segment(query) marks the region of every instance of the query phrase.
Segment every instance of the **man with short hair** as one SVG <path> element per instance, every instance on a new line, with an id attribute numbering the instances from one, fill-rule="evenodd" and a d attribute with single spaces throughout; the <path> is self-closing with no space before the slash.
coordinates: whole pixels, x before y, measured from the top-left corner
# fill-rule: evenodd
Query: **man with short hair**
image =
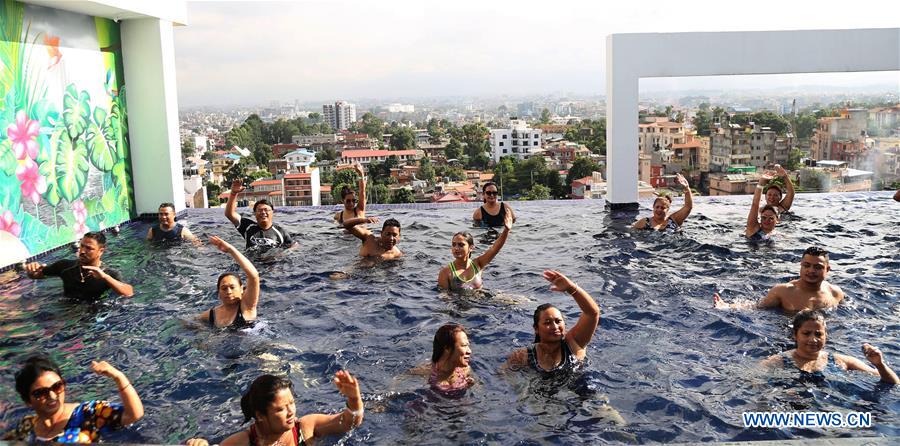
<path id="1" fill-rule="evenodd" d="M 244 190 L 241 179 L 232 182 L 231 191 L 225 210 L 225 215 L 236 227 L 238 231 L 246 240 L 246 248 L 292 247 L 294 243 L 289 233 L 280 226 L 273 223 L 274 207 L 266 200 L 259 200 L 254 204 L 253 209 L 256 218 L 255 222 L 245 217 L 241 217 L 236 210 L 236 200 L 239 193 Z"/>
<path id="2" fill-rule="evenodd" d="M 133 296 L 133 287 L 122 281 L 121 274 L 116 270 L 102 265 L 101 257 L 105 250 L 106 242 L 105 236 L 99 232 L 88 232 L 82 237 L 78 251 L 78 260 L 60 260 L 48 266 L 38 262 L 29 263 L 25 267 L 26 274 L 33 279 L 41 279 L 52 276 L 60 277 L 63 283 L 65 296 L 83 301 L 91 301 L 99 299 L 110 288 L 122 296 L 129 297 Z"/>
<path id="3" fill-rule="evenodd" d="M 397 247 L 400 239 L 400 222 L 392 218 L 385 220 L 381 233 L 378 237 L 372 234 L 365 225 L 367 223 L 374 223 L 378 221 L 377 217 L 362 217 L 344 220 L 344 227 L 363 242 L 358 255 L 365 257 L 375 257 L 385 260 L 400 258 L 403 254 Z"/>
<path id="4" fill-rule="evenodd" d="M 175 221 L 175 208 L 173 203 L 162 203 L 159 207 L 158 212 L 159 225 L 150 227 L 148 231 L 146 239 L 149 241 L 168 241 L 185 239 L 193 242 L 196 238 L 189 229 L 180 224 Z"/>
<path id="5" fill-rule="evenodd" d="M 825 281 L 827 274 L 830 270 L 828 252 L 820 247 L 813 246 L 806 249 L 801 260 L 800 277 L 787 283 L 777 285 L 771 288 L 767 295 L 756 303 L 746 301 L 730 303 L 724 302 L 718 294 L 714 294 L 714 306 L 719 309 L 736 308 L 748 309 L 753 308 L 780 308 L 789 312 L 797 312 L 807 309 L 819 309 L 836 307 L 844 297 L 843 291 L 838 287 Z"/>

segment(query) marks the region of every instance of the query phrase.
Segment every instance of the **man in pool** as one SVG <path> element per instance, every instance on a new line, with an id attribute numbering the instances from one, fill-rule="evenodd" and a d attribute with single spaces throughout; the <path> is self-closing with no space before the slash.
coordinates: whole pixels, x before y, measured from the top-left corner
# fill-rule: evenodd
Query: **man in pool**
<path id="1" fill-rule="evenodd" d="M 399 242 L 401 230 L 399 222 L 393 218 L 385 220 L 380 236 L 377 237 L 371 233 L 365 225 L 367 223 L 374 223 L 378 221 L 377 217 L 362 217 L 358 218 L 354 218 L 344 221 L 344 227 L 352 234 L 358 238 L 363 242 L 358 255 L 365 257 L 375 257 L 385 260 L 395 259 L 400 257 L 404 254 L 396 247 Z"/>
<path id="2" fill-rule="evenodd" d="M 225 215 L 236 227 L 238 231 L 246 240 L 246 248 L 292 247 L 294 244 L 289 233 L 280 226 L 273 223 L 274 207 L 266 200 L 259 200 L 254 204 L 253 209 L 256 221 L 240 216 L 236 209 L 237 195 L 244 190 L 241 179 L 232 181 L 231 192 L 225 210 Z"/>
<path id="3" fill-rule="evenodd" d="M 714 294 L 714 307 L 720 309 L 736 308 L 745 309 L 753 309 L 780 308 L 785 311 L 794 313 L 803 310 L 811 310 L 836 307 L 844 297 L 843 291 L 838 287 L 825 281 L 827 274 L 830 269 L 828 252 L 820 247 L 813 246 L 806 249 L 800 263 L 800 278 L 793 280 L 789 283 L 779 284 L 771 288 L 767 295 L 756 303 L 747 301 L 730 303 L 726 303 L 718 294 Z"/>
<path id="4" fill-rule="evenodd" d="M 58 276 L 63 282 L 64 296 L 83 301 L 91 301 L 99 299 L 107 290 L 111 289 L 124 296 L 129 297 L 133 296 L 133 287 L 122 281 L 121 274 L 114 269 L 102 266 L 101 257 L 105 250 L 106 242 L 105 236 L 99 232 L 88 232 L 82 238 L 78 251 L 78 260 L 60 260 L 48 266 L 38 262 L 33 262 L 25 265 L 25 272 L 31 279 L 41 279 L 51 276 Z"/>
<path id="5" fill-rule="evenodd" d="M 182 239 L 195 242 L 196 238 L 189 229 L 175 222 L 175 208 L 173 203 L 162 203 L 158 210 L 159 225 L 151 227 L 148 231 L 146 239 L 149 241 L 161 241 L 165 240 L 169 241 Z"/>

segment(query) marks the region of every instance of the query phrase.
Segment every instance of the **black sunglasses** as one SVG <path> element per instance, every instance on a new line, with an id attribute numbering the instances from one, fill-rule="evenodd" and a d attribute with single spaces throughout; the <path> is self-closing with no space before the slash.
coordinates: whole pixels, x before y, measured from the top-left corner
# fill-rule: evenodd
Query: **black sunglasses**
<path id="1" fill-rule="evenodd" d="M 55 383 L 49 387 L 45 387 L 36 389 L 31 392 L 32 399 L 41 400 L 46 399 L 49 395 L 51 391 L 58 395 L 65 391 L 66 384 L 64 380 L 60 380 Z"/>
<path id="2" fill-rule="evenodd" d="M 487 195 L 492 196 L 496 196 L 498 195 L 498 191 L 485 191 L 484 194 Z"/>

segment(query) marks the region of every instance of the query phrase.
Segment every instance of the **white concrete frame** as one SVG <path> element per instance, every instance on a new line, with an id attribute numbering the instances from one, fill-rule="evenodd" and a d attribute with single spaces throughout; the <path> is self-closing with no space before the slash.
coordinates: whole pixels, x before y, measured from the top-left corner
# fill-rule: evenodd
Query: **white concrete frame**
<path id="1" fill-rule="evenodd" d="M 638 111 L 639 79 L 643 77 L 663 77 L 762 74 L 887 71 L 900 70 L 900 28 L 870 29 L 789 31 L 615 34 L 607 36 L 607 201 L 611 208 L 637 209 L 638 196 Z"/>

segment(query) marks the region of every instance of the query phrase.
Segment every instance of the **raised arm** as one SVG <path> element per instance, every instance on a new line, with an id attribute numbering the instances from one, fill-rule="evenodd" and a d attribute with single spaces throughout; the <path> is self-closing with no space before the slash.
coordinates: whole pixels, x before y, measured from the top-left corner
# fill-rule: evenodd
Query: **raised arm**
<path id="1" fill-rule="evenodd" d="M 357 204 L 357 208 L 358 214 L 362 214 L 365 212 L 366 200 L 367 200 L 366 189 L 367 178 L 361 165 L 357 163 L 356 168 L 359 175 L 359 182 L 358 186 L 359 192 L 359 200 Z"/>
<path id="2" fill-rule="evenodd" d="M 334 383 L 346 398 L 346 407 L 343 411 L 333 415 L 319 414 L 310 414 L 300 418 L 300 424 L 307 439 L 313 441 L 318 438 L 328 435 L 345 433 L 361 424 L 364 416 L 364 408 L 358 381 L 347 372 L 342 370 L 335 374 Z"/>
<path id="3" fill-rule="evenodd" d="M 483 269 L 490 263 L 503 247 L 511 230 L 513 223 L 513 217 L 510 213 L 506 213 L 504 221 L 504 229 L 497 239 L 485 253 L 475 259 L 475 263 L 479 269 Z"/>
<path id="4" fill-rule="evenodd" d="M 754 302 L 747 300 L 741 300 L 731 303 L 726 302 L 715 292 L 713 297 L 714 303 L 714 308 L 719 309 L 732 309 L 751 310 L 756 309 L 781 308 L 781 290 L 785 285 L 782 284 L 772 287 L 765 297 L 761 298 L 758 302 Z"/>
<path id="5" fill-rule="evenodd" d="M 764 185 L 769 179 L 764 176 L 760 178 L 760 183 L 756 186 L 750 210 L 747 217 L 745 236 L 750 237 L 760 229 L 759 217 L 759 208 L 761 196 Z"/>
<path id="6" fill-rule="evenodd" d="M 548 270 L 543 273 L 545 279 L 551 282 L 551 290 L 565 292 L 574 298 L 582 313 L 574 327 L 566 333 L 566 339 L 574 340 L 577 345 L 582 349 L 586 348 L 598 326 L 600 318 L 600 309 L 592 297 L 586 292 L 565 276 L 557 271 Z"/>
<path id="7" fill-rule="evenodd" d="M 684 189 L 684 206 L 670 216 L 677 225 L 681 226 L 686 218 L 690 215 L 692 208 L 692 192 L 686 179 L 679 173 L 676 180 Z"/>
<path id="8" fill-rule="evenodd" d="M 258 271 L 250 260 L 245 257 L 238 249 L 216 236 L 210 237 L 210 244 L 216 247 L 221 251 L 230 254 L 244 272 L 246 276 L 246 285 L 241 300 L 241 310 L 255 313 L 260 291 L 260 284 Z"/>
<path id="9" fill-rule="evenodd" d="M 92 371 L 96 374 L 108 377 L 113 379 L 118 387 L 124 410 L 121 419 L 121 425 L 126 426 L 131 424 L 142 418 L 144 413 L 142 402 L 134 387 L 123 373 L 105 361 L 92 361 L 91 366 Z"/>
<path id="10" fill-rule="evenodd" d="M 863 343 L 862 350 L 864 355 L 874 368 L 868 366 L 858 359 L 843 355 L 840 355 L 847 365 L 849 369 L 864 371 L 873 375 L 880 377 L 881 382 L 892 384 L 900 384 L 900 379 L 896 373 L 887 365 L 883 359 L 883 355 L 879 348 L 867 343 Z"/>
<path id="11" fill-rule="evenodd" d="M 232 182 L 231 191 L 225 209 L 225 215 L 236 227 L 240 222 L 240 216 L 236 210 L 236 201 L 239 193 L 244 190 L 241 179 L 237 179 Z"/>
<path id="12" fill-rule="evenodd" d="M 795 195 L 795 190 L 789 174 L 785 170 L 782 166 L 776 164 L 775 167 L 777 174 L 783 179 L 786 188 L 786 192 L 783 198 L 780 203 L 781 208 L 785 211 L 788 211 L 792 205 Z"/>
<path id="13" fill-rule="evenodd" d="M 365 225 L 367 223 L 376 223 L 379 219 L 376 217 L 360 217 L 349 219 L 344 221 L 344 227 L 352 234 L 364 242 L 371 233 Z"/>

